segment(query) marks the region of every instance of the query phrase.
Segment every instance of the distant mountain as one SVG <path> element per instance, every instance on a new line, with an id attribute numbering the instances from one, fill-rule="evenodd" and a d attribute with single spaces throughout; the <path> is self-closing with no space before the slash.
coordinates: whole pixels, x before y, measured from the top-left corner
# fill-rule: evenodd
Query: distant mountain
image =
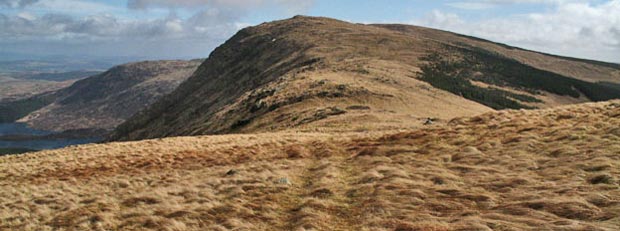
<path id="1" fill-rule="evenodd" d="M 44 72 L 30 72 L 8 73 L 0 74 L 0 102 L 12 101 L 26 98 L 47 92 L 58 90 L 73 84 L 75 81 L 101 73 L 101 71 L 97 71 L 79 70 L 81 71 L 57 72 L 48 73 Z"/>
<path id="2" fill-rule="evenodd" d="M 0 52 L 0 102 L 5 101 L 22 99 L 42 93 L 53 91 L 63 88 L 70 85 L 77 80 L 98 74 L 111 67 L 119 64 L 127 58 L 109 58 L 97 59 L 90 57 L 40 56 L 40 57 L 21 54 L 9 53 Z"/>
<path id="3" fill-rule="evenodd" d="M 79 71 L 56 72 L 47 73 L 43 72 L 43 73 L 39 72 L 33 73 L 26 73 L 14 75 L 14 78 L 32 80 L 37 80 L 54 81 L 58 82 L 76 79 L 80 79 L 96 75 L 101 73 L 102 71 L 78 70 Z"/>
<path id="4" fill-rule="evenodd" d="M 116 66 L 105 72 L 76 82 L 69 87 L 53 92 L 39 95 L 26 99 L 3 104 L 0 104 L 0 108 L 8 108 L 0 113 L 0 118 L 11 121 L 17 120 L 27 123 L 32 127 L 38 129 L 56 131 L 87 129 L 99 129 L 110 130 L 138 111 L 151 104 L 164 95 L 172 91 L 193 72 L 202 61 L 201 60 L 185 61 L 151 61 L 132 63 Z"/>
<path id="5" fill-rule="evenodd" d="M 4 76 L 0 73 L 0 102 L 14 101 L 31 97 L 42 93 L 55 91 L 69 86 L 79 79 L 70 79 L 62 81 L 55 81 L 36 79 L 21 79 L 14 76 Z"/>
<path id="6" fill-rule="evenodd" d="M 55 60 L 51 61 L 45 60 L 44 61 L 38 60 L 14 60 L 12 61 L 0 61 L 0 73 L 17 73 L 17 74 L 25 72 L 64 72 L 80 70 L 104 70 L 116 64 L 112 62 L 81 61 L 77 60 L 66 61 L 62 60 Z"/>
<path id="7" fill-rule="evenodd" d="M 66 72 L 84 70 L 105 70 L 123 63 L 134 62 L 138 60 L 143 60 L 146 58 L 140 57 L 109 57 L 69 55 L 38 55 L 0 52 L 0 73 L 12 73 L 35 72 L 39 72 L 43 73 L 48 72 Z"/>
<path id="8" fill-rule="evenodd" d="M 137 114 L 116 129 L 109 140 L 135 140 L 170 136 L 257 132 L 284 130 L 309 131 L 356 131 L 390 129 L 417 126 L 429 117 L 442 120 L 500 109 L 543 108 L 560 105 L 619 98 L 620 69 L 617 64 L 555 56 L 525 50 L 476 38 L 428 28 L 404 25 L 370 25 L 354 24 L 327 18 L 297 16 L 291 19 L 267 23 L 243 29 L 214 51 L 193 75 L 176 90 L 147 109 Z"/>

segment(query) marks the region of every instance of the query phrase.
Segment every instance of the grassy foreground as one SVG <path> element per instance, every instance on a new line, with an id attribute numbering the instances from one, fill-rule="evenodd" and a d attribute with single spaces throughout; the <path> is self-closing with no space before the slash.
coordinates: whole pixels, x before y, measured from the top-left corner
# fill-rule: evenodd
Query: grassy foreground
<path id="1" fill-rule="evenodd" d="M 0 230 L 85 230 L 393 230 L 620 230 L 620 127 L 620 101 L 603 103 L 594 103 L 543 110 L 494 112 L 468 118 L 457 118 L 446 124 L 435 124 L 422 129 L 385 131 L 380 133 L 275 133 L 170 138 L 132 142 L 84 145 L 29 154 L 0 157 Z"/>

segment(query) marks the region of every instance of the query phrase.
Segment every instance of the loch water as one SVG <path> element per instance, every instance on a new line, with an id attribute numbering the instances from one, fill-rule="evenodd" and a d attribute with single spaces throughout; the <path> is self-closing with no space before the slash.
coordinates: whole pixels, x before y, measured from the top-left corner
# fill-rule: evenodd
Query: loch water
<path id="1" fill-rule="evenodd" d="M 11 140 L 4 140 L 0 139 L 0 148 L 23 148 L 35 150 L 56 149 L 72 145 L 92 143 L 101 140 L 98 138 L 91 138 L 69 139 L 45 139 L 37 138 L 30 140 L 21 140 L 17 141 Z M 53 134 L 54 132 L 38 130 L 30 128 L 25 124 L 21 123 L 0 123 L 0 136 L 15 135 L 20 135 L 43 136 Z"/>

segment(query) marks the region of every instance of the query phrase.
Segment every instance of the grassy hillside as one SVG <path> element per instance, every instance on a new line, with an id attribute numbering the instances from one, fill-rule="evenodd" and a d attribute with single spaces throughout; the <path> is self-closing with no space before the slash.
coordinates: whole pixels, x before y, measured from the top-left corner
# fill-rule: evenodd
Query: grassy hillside
<path id="1" fill-rule="evenodd" d="M 457 118 L 446 124 L 435 124 L 424 128 L 360 133 L 272 133 L 169 138 L 132 142 L 87 145 L 23 155 L 0 157 L 0 213 L 0 229 L 15 230 L 65 229 L 144 230 L 477 230 L 620 230 L 620 128 L 620 100 L 540 110 L 494 112 L 472 117 Z"/>
<path id="2" fill-rule="evenodd" d="M 354 24 L 326 18 L 298 16 L 290 19 L 267 23 L 243 29 L 213 52 L 192 77 L 170 95 L 118 127 L 109 140 L 135 140 L 174 136 L 211 134 L 246 133 L 286 130 L 309 131 L 351 131 L 375 129 L 393 129 L 403 122 L 417 127 L 426 118 L 450 119 L 456 116 L 474 115 L 491 109 L 544 108 L 568 104 L 619 98 L 620 92 L 609 85 L 594 83 L 601 80 L 617 84 L 620 80 L 619 71 L 613 66 L 592 62 L 558 58 L 473 38 L 469 38 L 443 31 L 404 25 L 370 25 Z M 367 110 L 347 110 L 360 107 Z"/>
<path id="3" fill-rule="evenodd" d="M 606 87 L 614 89 L 620 91 L 620 84 L 607 82 L 598 82 L 598 84 L 606 86 Z"/>
<path id="4" fill-rule="evenodd" d="M 496 109 L 506 109 L 533 108 L 522 103 L 538 103 L 543 102 L 537 96 L 544 92 L 577 98 L 583 95 L 593 101 L 603 101 L 620 98 L 620 91 L 617 84 L 609 83 L 592 83 L 568 77 L 531 67 L 493 52 L 473 47 L 450 47 L 443 53 L 432 54 L 425 58 L 429 63 L 422 67 L 421 79 L 438 88 L 454 93 Z M 475 86 L 471 81 L 481 82 L 493 86 L 515 89 L 528 94 L 520 94 L 513 91 L 503 90 L 493 87 L 483 87 Z"/>
<path id="5" fill-rule="evenodd" d="M 498 45 L 503 47 L 509 50 L 517 50 L 537 53 L 543 55 L 566 60 L 584 63 L 587 63 L 598 66 L 603 66 L 608 67 L 614 69 L 620 69 L 620 64 L 616 63 L 606 62 L 594 60 L 581 59 L 577 58 L 555 55 L 544 53 L 512 46 L 506 44 L 498 43 L 484 39 L 479 38 L 471 36 L 459 34 L 454 33 L 454 35 L 463 37 L 471 40 L 475 40 L 486 43 L 490 43 Z"/>
<path id="6" fill-rule="evenodd" d="M 454 47 L 475 48 L 484 50 L 519 62 L 526 65 L 543 71 L 550 72 L 588 82 L 605 82 L 620 83 L 620 64 L 611 63 L 565 57 L 527 50 L 470 36 L 462 35 L 450 32 L 415 26 L 396 24 L 380 24 L 375 26 L 395 31 L 419 38 L 431 40 L 438 42 L 445 46 Z"/>

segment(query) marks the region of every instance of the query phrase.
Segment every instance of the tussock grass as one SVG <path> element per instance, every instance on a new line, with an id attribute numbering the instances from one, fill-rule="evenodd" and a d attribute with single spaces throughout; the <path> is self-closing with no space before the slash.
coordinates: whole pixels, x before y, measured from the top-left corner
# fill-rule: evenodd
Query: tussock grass
<path id="1" fill-rule="evenodd" d="M 620 230 L 620 145 L 610 129 L 620 123 L 618 101 L 531 111 L 505 111 L 452 120 L 449 124 L 429 127 L 425 129 L 356 133 L 275 133 L 171 138 L 133 142 L 85 145 L 21 155 L 0 157 L 0 230 L 352 230 Z"/>

